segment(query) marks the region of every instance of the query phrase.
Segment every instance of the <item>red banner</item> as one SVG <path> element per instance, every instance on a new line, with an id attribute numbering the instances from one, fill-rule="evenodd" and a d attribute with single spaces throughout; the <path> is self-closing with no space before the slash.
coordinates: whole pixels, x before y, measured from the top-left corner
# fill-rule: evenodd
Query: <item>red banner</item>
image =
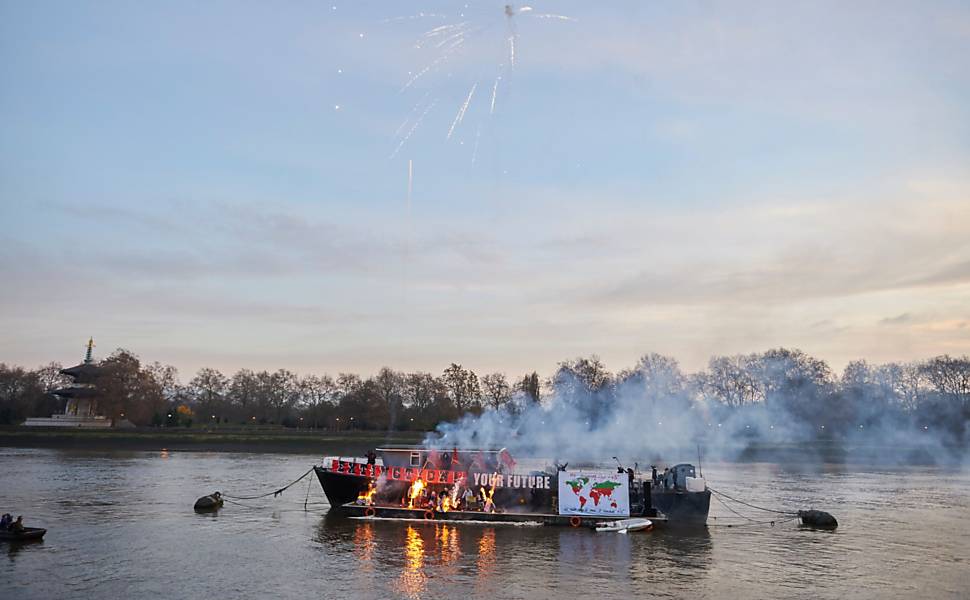
<path id="1" fill-rule="evenodd" d="M 374 465 L 341 461 L 334 459 L 331 465 L 331 471 L 351 475 L 379 478 L 383 475 L 390 481 L 413 481 L 418 478 L 422 479 L 426 484 L 443 484 L 452 485 L 466 476 L 466 472 L 458 471 L 401 467 L 383 467 L 379 465 Z"/>

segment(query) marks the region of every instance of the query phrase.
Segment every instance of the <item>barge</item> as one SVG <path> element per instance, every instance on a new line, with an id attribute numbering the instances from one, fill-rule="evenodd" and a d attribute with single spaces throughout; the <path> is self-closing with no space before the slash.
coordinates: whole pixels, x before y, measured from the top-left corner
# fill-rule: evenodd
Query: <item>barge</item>
<path id="1" fill-rule="evenodd" d="M 706 525 L 712 493 L 690 463 L 679 464 L 660 472 L 654 467 L 642 475 L 636 470 L 620 466 L 615 469 L 573 468 L 555 463 L 536 469 L 522 469 L 506 449 L 445 449 L 420 446 L 397 446 L 377 449 L 364 458 L 331 456 L 314 470 L 334 512 L 345 516 L 394 519 L 518 523 L 580 527 L 634 517 L 648 518 L 655 523 L 670 525 Z"/>

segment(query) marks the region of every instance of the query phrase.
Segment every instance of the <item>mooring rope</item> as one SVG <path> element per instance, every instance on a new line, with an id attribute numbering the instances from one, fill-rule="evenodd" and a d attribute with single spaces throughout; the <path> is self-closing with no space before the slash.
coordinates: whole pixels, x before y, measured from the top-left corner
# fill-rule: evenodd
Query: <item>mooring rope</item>
<path id="1" fill-rule="evenodd" d="M 748 521 L 754 522 L 755 519 L 742 514 L 735 509 L 721 498 L 715 496 L 716 499 L 727 509 L 739 517 Z M 715 521 L 718 517 L 715 516 Z"/>
<path id="2" fill-rule="evenodd" d="M 737 523 L 728 523 L 724 524 L 720 523 L 708 523 L 707 527 L 720 527 L 735 528 L 767 524 L 773 527 L 777 524 L 781 524 L 793 521 L 799 518 L 794 516 L 789 518 L 780 520 L 756 521 Z"/>
<path id="3" fill-rule="evenodd" d="M 253 496 L 237 496 L 224 493 L 222 494 L 223 498 L 239 500 L 251 500 L 258 499 L 270 496 L 276 497 L 283 493 L 287 489 L 304 479 L 308 475 L 313 472 L 313 468 L 311 468 L 297 479 L 294 481 L 283 487 L 267 493 Z"/>
<path id="4" fill-rule="evenodd" d="M 797 516 L 797 512 L 793 511 L 783 511 L 757 506 L 733 497 L 709 487 L 707 488 L 713 493 L 733 501 L 755 509 L 789 516 L 793 515 Z"/>

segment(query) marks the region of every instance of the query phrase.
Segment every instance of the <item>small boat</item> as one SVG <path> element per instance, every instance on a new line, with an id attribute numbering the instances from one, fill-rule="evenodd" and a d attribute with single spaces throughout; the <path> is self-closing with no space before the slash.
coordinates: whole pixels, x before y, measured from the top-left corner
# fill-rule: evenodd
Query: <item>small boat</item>
<path id="1" fill-rule="evenodd" d="M 632 518 L 613 521 L 596 523 L 596 532 L 608 532 L 627 533 L 632 531 L 649 530 L 653 529 L 653 523 L 649 519 L 639 518 Z"/>
<path id="2" fill-rule="evenodd" d="M 44 536 L 47 530 L 42 528 L 25 527 L 23 531 L 18 532 L 9 530 L 0 530 L 0 541 L 16 541 L 39 540 Z"/>

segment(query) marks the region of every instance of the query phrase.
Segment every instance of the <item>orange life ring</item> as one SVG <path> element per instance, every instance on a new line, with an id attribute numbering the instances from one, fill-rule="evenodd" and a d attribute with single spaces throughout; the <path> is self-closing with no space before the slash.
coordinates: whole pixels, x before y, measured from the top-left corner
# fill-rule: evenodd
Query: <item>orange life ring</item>
<path id="1" fill-rule="evenodd" d="M 372 517 L 376 515 L 376 510 L 372 507 L 368 506 L 364 511 L 364 515 L 367 517 Z"/>
<path id="2" fill-rule="evenodd" d="M 575 528 L 578 527 L 582 524 L 582 519 L 577 516 L 574 516 L 570 517 L 569 522 L 570 526 Z"/>
<path id="3" fill-rule="evenodd" d="M 435 518 L 434 512 L 429 509 L 424 512 L 424 519 L 427 520 L 434 520 Z"/>

